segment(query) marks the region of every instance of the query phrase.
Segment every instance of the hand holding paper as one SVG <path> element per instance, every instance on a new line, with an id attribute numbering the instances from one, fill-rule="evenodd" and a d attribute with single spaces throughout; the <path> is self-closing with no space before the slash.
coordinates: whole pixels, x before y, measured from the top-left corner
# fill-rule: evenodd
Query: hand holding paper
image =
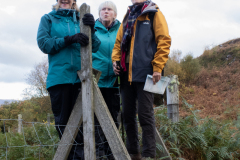
<path id="1" fill-rule="evenodd" d="M 160 79 L 161 81 L 161 73 L 157 72 L 154 72 L 152 77 L 153 81 L 154 86 Z"/>
<path id="2" fill-rule="evenodd" d="M 151 75 L 147 75 L 147 76 L 144 88 L 143 90 L 154 93 L 160 94 L 164 94 L 166 88 L 170 80 L 170 78 L 162 76 L 159 81 L 154 84 L 153 80 L 153 76 Z"/>

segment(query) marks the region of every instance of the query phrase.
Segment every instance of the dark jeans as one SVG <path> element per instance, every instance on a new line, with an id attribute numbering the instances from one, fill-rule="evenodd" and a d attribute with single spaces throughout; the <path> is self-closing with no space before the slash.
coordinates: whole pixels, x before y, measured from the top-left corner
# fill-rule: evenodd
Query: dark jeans
<path id="1" fill-rule="evenodd" d="M 142 144 L 143 142 L 142 155 L 144 157 L 154 157 L 156 156 L 156 152 L 155 129 L 155 122 L 153 106 L 154 95 L 151 93 L 143 90 L 145 82 L 132 82 L 131 85 L 128 81 L 128 74 L 126 71 L 121 77 L 121 93 L 123 108 L 123 116 L 124 126 L 126 131 L 127 137 L 127 149 L 130 155 L 131 154 L 136 154 L 140 152 L 139 142 L 138 135 L 138 128 L 136 115 L 138 111 L 138 117 L 140 124 L 142 128 Z M 138 100 L 138 104 L 136 107 L 136 100 Z"/>
<path id="2" fill-rule="evenodd" d="M 60 138 L 60 140 L 65 129 L 65 125 L 67 125 L 68 120 L 70 116 L 76 100 L 79 93 L 81 89 L 81 83 L 76 83 L 78 84 L 62 84 L 58 85 L 48 88 L 48 91 L 50 95 L 52 108 L 55 120 L 56 129 L 58 132 Z M 71 150 L 69 154 L 68 160 L 82 160 L 84 159 L 83 146 L 84 148 L 83 141 L 82 126 L 81 126 Z"/>
<path id="3" fill-rule="evenodd" d="M 114 122 L 115 122 L 117 129 L 119 126 L 117 119 L 118 114 L 120 110 L 120 100 L 118 88 L 100 88 L 100 90 L 107 105 L 112 117 Z M 95 126 L 96 124 L 95 130 L 95 134 L 96 140 L 95 138 L 96 146 L 96 155 L 100 157 L 101 157 L 104 155 L 111 155 L 112 153 L 112 151 L 111 150 L 104 134 L 97 119 L 95 117 Z"/>

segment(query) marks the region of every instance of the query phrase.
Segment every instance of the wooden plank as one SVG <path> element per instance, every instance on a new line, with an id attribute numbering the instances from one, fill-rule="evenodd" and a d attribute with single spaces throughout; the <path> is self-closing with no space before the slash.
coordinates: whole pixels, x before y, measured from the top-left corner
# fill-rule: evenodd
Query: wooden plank
<path id="1" fill-rule="evenodd" d="M 95 77 L 96 81 L 97 82 L 98 82 L 100 78 L 102 72 L 93 68 L 93 73 Z"/>
<path id="2" fill-rule="evenodd" d="M 167 158 L 162 159 L 165 160 L 172 160 L 172 159 L 165 145 L 164 141 L 163 141 L 161 136 L 156 127 L 156 133 L 155 137 L 156 139 L 156 143 L 161 145 L 162 146 L 163 146 L 164 151 L 160 153 L 160 158 L 167 157 Z"/>
<path id="3" fill-rule="evenodd" d="M 85 26 L 82 21 L 84 14 L 89 13 L 90 13 L 90 6 L 89 6 L 85 3 L 83 3 L 80 8 L 80 32 L 86 34 L 89 38 L 89 44 L 85 47 L 82 46 L 80 51 L 81 57 L 81 66 L 80 77 L 82 84 L 82 98 L 83 118 L 83 123 L 84 143 L 84 154 L 85 160 L 95 160 L 96 158 L 95 145 L 94 115 L 93 94 L 93 84 L 92 63 L 92 45 L 91 34 L 91 30 L 89 26 Z"/>
<path id="4" fill-rule="evenodd" d="M 107 140 L 111 149 L 115 159 L 118 160 L 131 160 L 131 159 L 123 142 L 118 131 L 105 102 L 102 95 L 100 90 L 96 82 L 94 82 L 93 90 L 94 92 L 94 99 L 95 111 L 96 115 L 104 133 Z"/>
<path id="5" fill-rule="evenodd" d="M 178 81 L 178 76 L 174 75 L 167 76 L 170 78 L 169 86 L 168 84 L 167 91 L 167 112 L 168 118 L 172 120 L 174 122 L 178 122 L 179 120 L 179 98 Z"/>
<path id="6" fill-rule="evenodd" d="M 72 147 L 72 145 L 75 139 L 78 132 L 78 126 L 79 128 L 82 122 L 82 92 L 80 92 L 77 99 L 75 104 L 68 122 L 64 132 L 62 136 L 62 138 L 60 142 L 54 157 L 54 160 L 67 160 L 69 153 Z"/>

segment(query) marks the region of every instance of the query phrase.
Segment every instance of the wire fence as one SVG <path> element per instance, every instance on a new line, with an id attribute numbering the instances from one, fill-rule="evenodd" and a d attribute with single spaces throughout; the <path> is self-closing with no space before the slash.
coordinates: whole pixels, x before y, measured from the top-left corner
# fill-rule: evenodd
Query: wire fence
<path id="1" fill-rule="evenodd" d="M 56 125 L 52 123 L 28 122 L 23 120 L 15 119 L 0 119 L 0 125 L 2 126 L 0 130 L 0 159 L 2 160 L 31 159 L 48 160 L 53 159 L 58 146 L 60 145 L 60 138 L 63 134 L 61 128 L 64 127 L 70 131 L 69 128 L 77 126 L 61 125 Z M 104 146 L 108 146 L 108 142 L 104 137 L 100 125 L 95 125 L 95 135 L 98 135 L 98 139 L 96 142 L 96 155 L 97 159 L 112 159 L 113 157 L 109 147 L 105 147 L 105 152 L 100 151 L 100 148 L 104 148 Z M 80 137 L 80 141 L 73 138 L 73 135 L 71 135 L 75 142 L 68 144 L 70 143 L 62 143 L 61 145 L 67 146 L 72 145 L 72 149 L 71 151 L 73 156 L 72 159 L 76 154 L 76 157 L 83 156 L 83 150 L 84 146 L 82 136 L 83 138 L 83 130 L 81 125 L 78 129 L 78 136 Z M 79 152 L 79 147 L 82 152 Z M 63 139 L 64 142 L 64 136 Z"/>
<path id="2" fill-rule="evenodd" d="M 54 124 L 53 115 L 48 114 L 47 121 L 39 122 L 27 122 L 22 119 L 21 115 L 19 115 L 18 119 L 0 119 L 0 160 L 15 160 L 19 159 L 30 160 L 49 160 L 53 159 L 58 146 L 63 145 L 67 147 L 70 145 L 72 146 L 71 155 L 73 155 L 72 159 L 76 157 L 84 157 L 83 152 L 84 148 L 83 139 L 83 126 L 56 125 Z M 114 159 L 110 148 L 99 123 L 95 123 L 95 136 L 96 154 L 97 160 L 109 160 Z M 162 123 L 163 118 L 168 118 L 165 114 L 166 107 L 157 107 L 154 109 L 156 122 L 156 126 L 160 126 L 158 130 L 163 133 L 168 123 Z M 70 135 L 73 139 L 73 143 L 65 142 L 64 137 L 62 137 L 64 129 L 70 131 L 71 127 L 78 128 L 78 134 L 76 138 L 73 138 L 73 133 Z M 122 127 L 123 129 L 120 119 L 117 120 L 119 121 L 114 123 L 119 127 L 119 132 L 123 139 L 126 140 L 126 133 L 123 132 Z M 138 120 L 138 138 L 141 143 L 142 140 L 142 131 Z M 162 145 L 157 144 L 157 149 L 162 153 L 164 149 Z M 61 136 L 64 143 L 59 144 Z M 164 112 L 159 114 L 159 111 Z M 82 152 L 78 151 L 81 150 Z M 161 118 L 161 120 L 158 119 Z"/>

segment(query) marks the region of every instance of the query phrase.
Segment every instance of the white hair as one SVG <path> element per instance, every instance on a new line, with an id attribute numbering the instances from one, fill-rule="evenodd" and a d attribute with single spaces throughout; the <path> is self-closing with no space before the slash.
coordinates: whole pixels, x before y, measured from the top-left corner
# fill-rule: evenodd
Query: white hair
<path id="1" fill-rule="evenodd" d="M 99 18 L 100 16 L 100 12 L 104 7 L 108 7 L 111 8 L 115 13 L 117 17 L 117 8 L 115 4 L 111 1 L 106 1 L 100 4 L 98 9 L 99 13 Z"/>

